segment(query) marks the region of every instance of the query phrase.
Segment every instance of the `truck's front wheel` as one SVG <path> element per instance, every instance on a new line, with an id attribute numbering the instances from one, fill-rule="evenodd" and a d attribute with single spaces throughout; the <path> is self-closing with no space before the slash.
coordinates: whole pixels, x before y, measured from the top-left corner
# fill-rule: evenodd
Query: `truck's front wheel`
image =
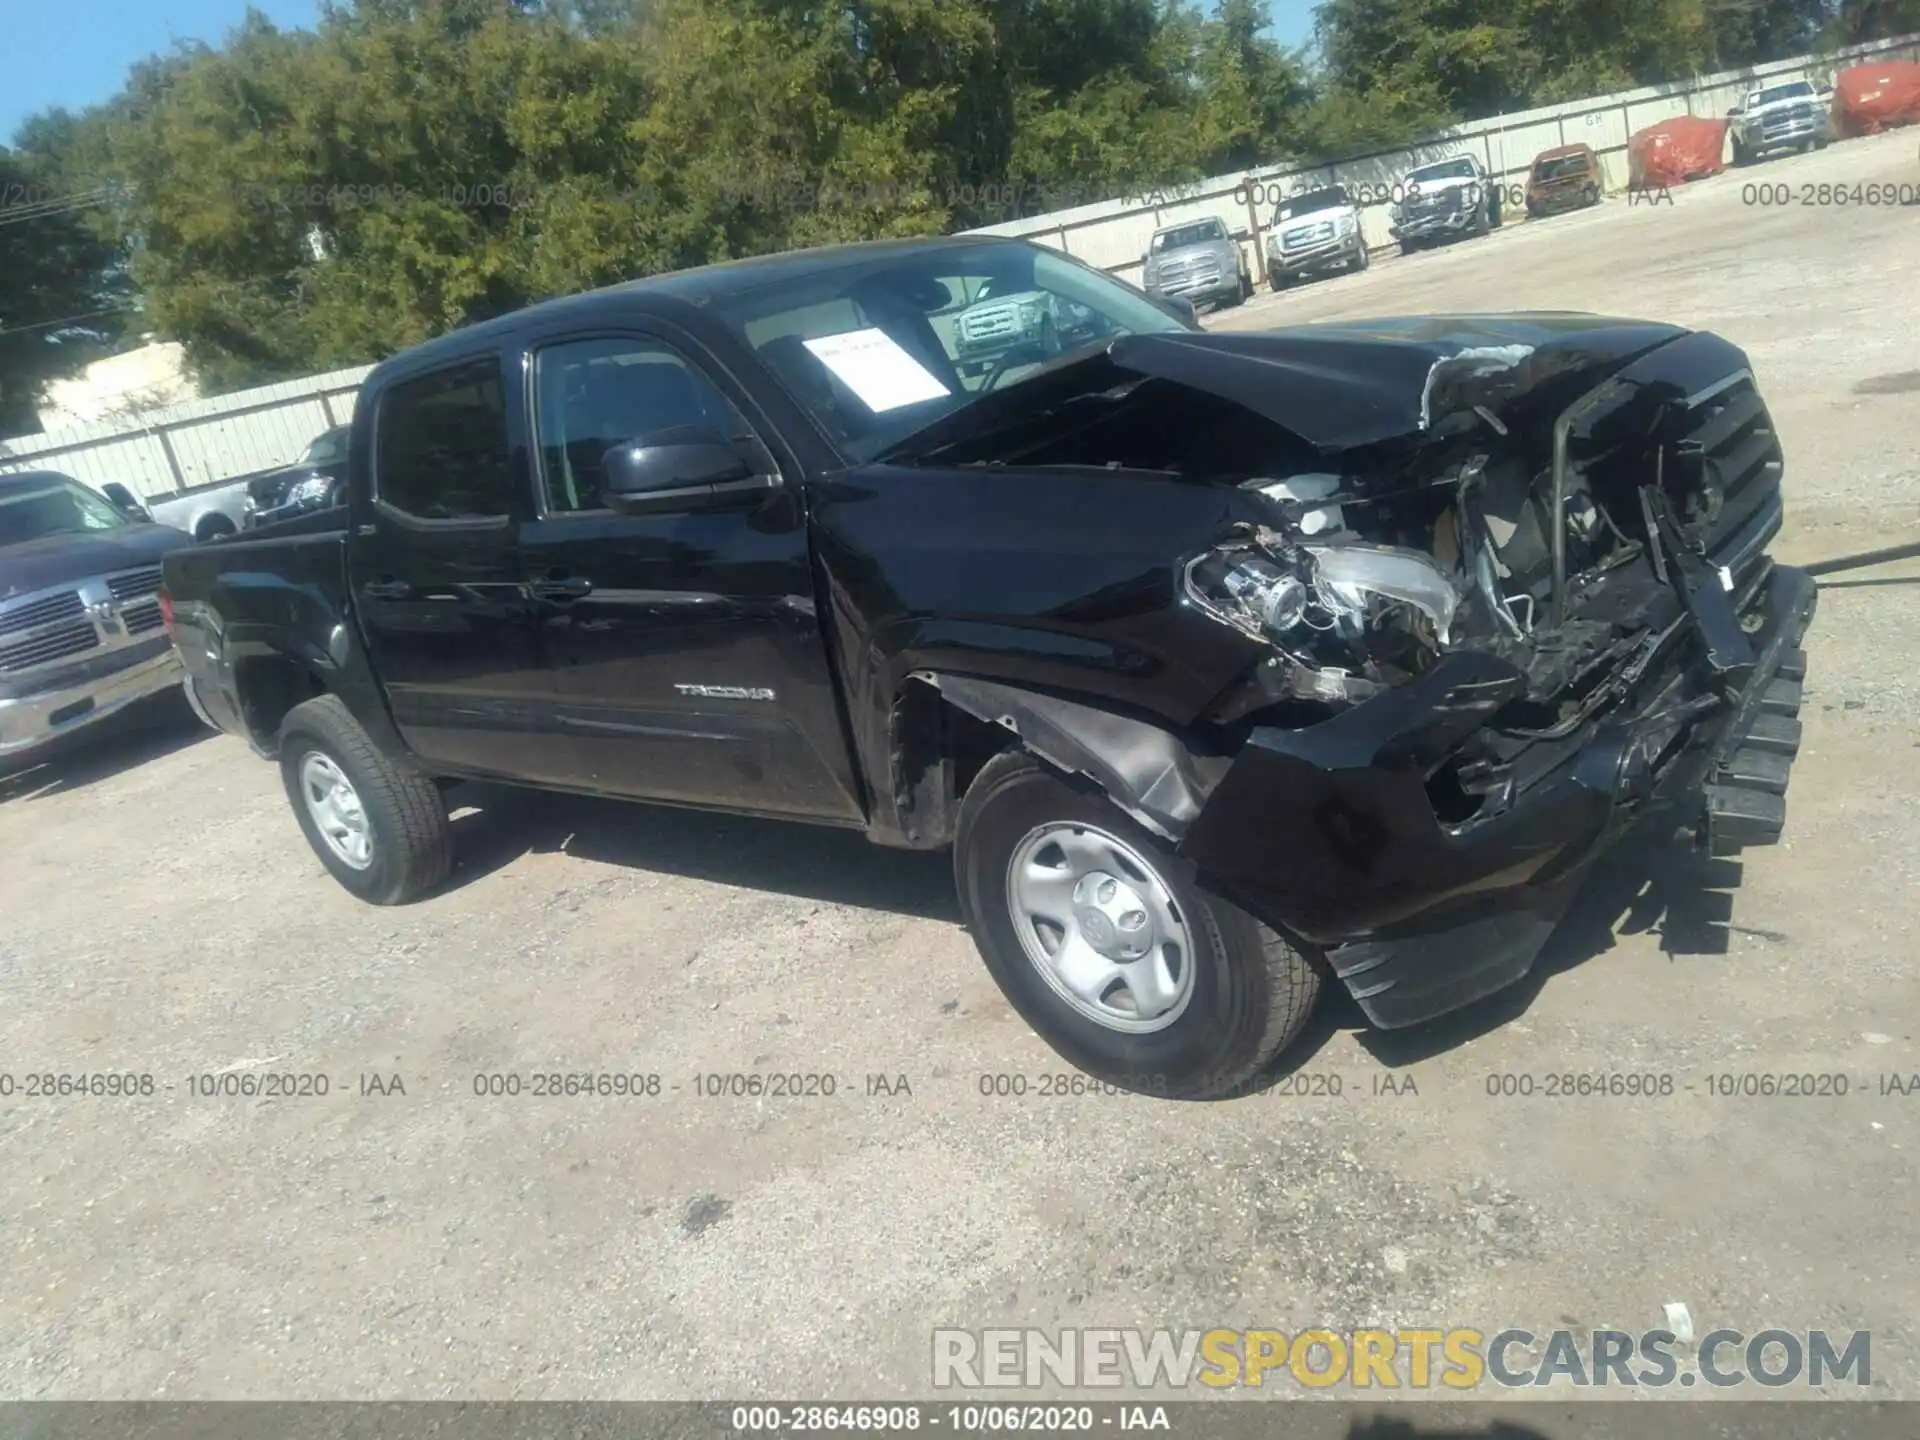
<path id="1" fill-rule="evenodd" d="M 322 863 L 349 892 L 374 905 L 394 905 L 414 900 L 439 883 L 451 867 L 452 842 L 449 821 L 439 788 L 405 760 L 384 755 L 337 697 L 324 695 L 294 707 L 281 725 L 278 750 L 283 782 L 301 829 Z"/>
<path id="2" fill-rule="evenodd" d="M 1055 1050 L 1086 1073 L 1119 1087 L 1181 1099 L 1217 1099 L 1246 1087 L 1304 1026 L 1319 991 L 1320 970 L 1282 936 L 1197 885 L 1191 867 L 1102 796 L 1076 788 L 1028 755 L 1011 752 L 988 763 L 964 798 L 956 839 L 955 867 L 963 914 L 990 972 L 1012 1005 Z"/>

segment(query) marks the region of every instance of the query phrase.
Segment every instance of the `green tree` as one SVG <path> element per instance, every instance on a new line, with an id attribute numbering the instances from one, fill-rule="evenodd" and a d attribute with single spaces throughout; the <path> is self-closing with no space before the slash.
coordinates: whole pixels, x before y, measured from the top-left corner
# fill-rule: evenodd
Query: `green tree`
<path id="1" fill-rule="evenodd" d="M 127 183 L 126 235 L 152 324 L 183 341 L 204 382 L 222 388 L 370 360 L 449 328 L 542 298 L 671 268 L 823 242 L 938 232 L 1272 163 L 1389 148 L 1459 120 L 1693 72 L 1720 55 L 1762 59 L 1803 40 L 1830 0 L 1327 0 L 1318 11 L 1319 64 L 1272 42 L 1259 0 L 1073 0 L 464 0 L 345 0 L 324 10 L 316 30 L 285 32 L 253 14 L 219 47 L 188 47 L 138 66 L 121 95 L 62 142 Z M 1852 0 L 1860 26 L 1912 0 Z"/>

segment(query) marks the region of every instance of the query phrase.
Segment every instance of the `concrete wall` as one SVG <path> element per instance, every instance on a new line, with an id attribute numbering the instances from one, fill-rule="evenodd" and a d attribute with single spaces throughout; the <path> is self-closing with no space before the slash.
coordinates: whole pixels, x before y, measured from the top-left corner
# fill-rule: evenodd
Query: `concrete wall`
<path id="1" fill-rule="evenodd" d="M 149 412 L 137 420 L 109 419 L 0 442 L 0 472 L 45 468 L 60 471 L 95 486 L 117 480 L 144 498 L 160 498 L 179 490 L 213 483 L 289 463 L 322 431 L 351 419 L 358 386 L 371 367 L 357 367 L 210 399 L 188 401 Z"/>
<path id="2" fill-rule="evenodd" d="M 1147 244 L 1156 228 L 1193 218 L 1218 215 L 1236 232 L 1252 275 L 1263 279 L 1263 238 L 1273 211 L 1273 199 L 1303 186 L 1339 182 L 1373 203 L 1362 206 L 1362 230 L 1370 249 L 1393 244 L 1388 231 L 1388 202 L 1395 182 L 1415 165 L 1457 153 L 1475 154 L 1504 187 L 1523 186 L 1535 155 L 1562 144 L 1586 142 L 1600 156 L 1610 192 L 1625 191 L 1628 179 L 1627 143 L 1631 135 L 1651 124 L 1680 115 L 1720 118 L 1750 90 L 1765 82 L 1801 78 L 1825 79 L 1849 65 L 1891 58 L 1920 59 L 1920 34 L 1850 48 L 1830 57 L 1803 56 L 1738 71 L 1731 71 L 1477 121 L 1405 148 L 1318 167 L 1275 167 L 1200 181 L 1173 194 L 1124 197 L 1093 205 L 981 227 L 972 233 L 1025 237 L 1064 251 L 1138 284 Z"/>

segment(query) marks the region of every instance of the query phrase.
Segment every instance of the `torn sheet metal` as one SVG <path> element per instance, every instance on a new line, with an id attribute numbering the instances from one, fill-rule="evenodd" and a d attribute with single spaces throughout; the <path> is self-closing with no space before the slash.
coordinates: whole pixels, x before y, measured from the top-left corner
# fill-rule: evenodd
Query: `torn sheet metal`
<path id="1" fill-rule="evenodd" d="M 1535 347 L 1528 344 L 1470 347 L 1435 362 L 1429 369 L 1420 399 L 1420 429 L 1431 429 L 1437 397 L 1440 402 L 1438 414 L 1464 408 L 1486 409 L 1489 397 L 1484 386 L 1474 385 L 1471 399 L 1461 393 L 1473 382 L 1513 370 L 1535 354 Z"/>
<path id="2" fill-rule="evenodd" d="M 1076 703 L 992 682 L 919 672 L 913 677 L 937 688 L 953 705 L 977 718 L 1009 728 L 1036 755 L 1063 770 L 1087 776 L 1127 813 L 1166 839 L 1176 840 L 1183 834 L 1231 763 L 1229 758 L 1195 756 L 1175 735 L 1154 726 Z"/>

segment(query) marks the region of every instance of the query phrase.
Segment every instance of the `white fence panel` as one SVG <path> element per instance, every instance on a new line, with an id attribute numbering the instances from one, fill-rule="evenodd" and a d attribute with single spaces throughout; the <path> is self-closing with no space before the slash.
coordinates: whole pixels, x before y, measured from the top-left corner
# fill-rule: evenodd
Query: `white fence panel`
<path id="1" fill-rule="evenodd" d="M 32 469 L 56 469 L 97 487 L 116 480 L 144 498 L 163 498 L 180 490 L 214 484 L 292 462 L 321 431 L 350 421 L 358 386 L 371 367 L 357 367 L 212 398 L 178 403 L 131 420 L 102 421 L 0 442 L 0 473 Z"/>

